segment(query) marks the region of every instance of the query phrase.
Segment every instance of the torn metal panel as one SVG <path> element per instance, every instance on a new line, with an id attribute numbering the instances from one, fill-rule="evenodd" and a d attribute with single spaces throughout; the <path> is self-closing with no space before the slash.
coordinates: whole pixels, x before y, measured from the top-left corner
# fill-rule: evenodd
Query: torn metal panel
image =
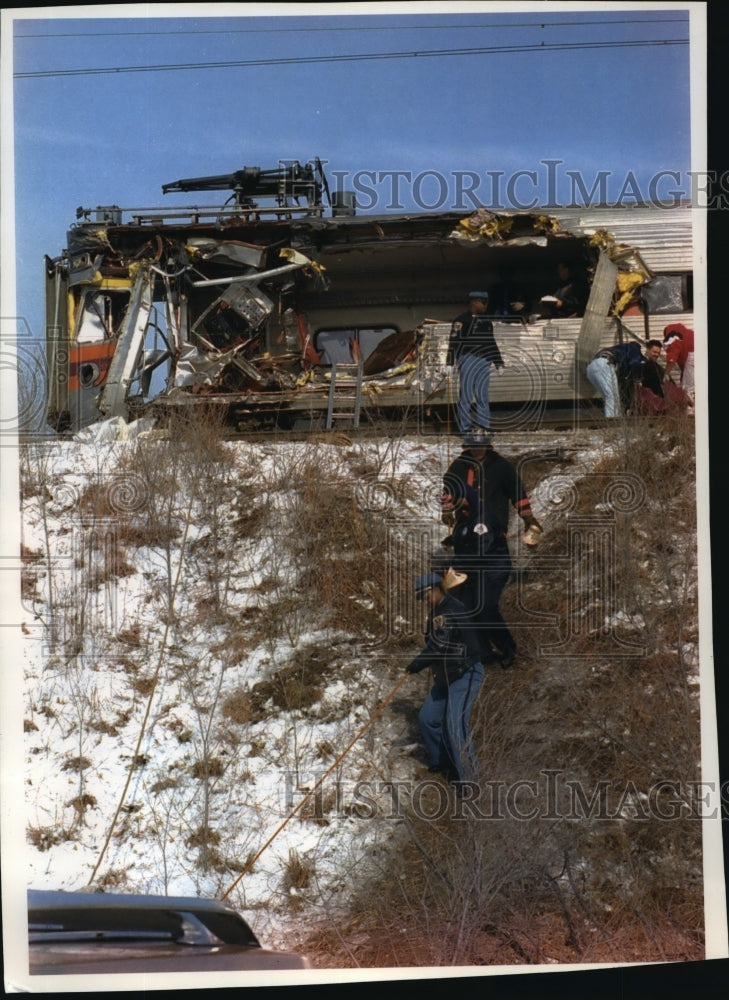
<path id="1" fill-rule="evenodd" d="M 609 334 L 610 328 L 606 321 L 615 292 L 616 282 L 618 275 L 618 267 L 605 253 L 601 253 L 592 286 L 591 294 L 581 323 L 577 347 L 576 361 L 579 372 L 579 386 L 582 393 L 587 393 L 589 384 L 584 371 L 588 363 L 603 345 L 606 338 L 606 325 Z M 616 343 L 619 338 L 617 334 L 609 339 Z"/>
<path id="2" fill-rule="evenodd" d="M 665 275 L 655 265 L 690 245 L 690 215 L 678 210 L 522 212 L 496 213 L 481 207 L 468 216 L 454 212 L 367 216 L 352 211 L 326 213 L 322 197 L 328 190 L 319 161 L 304 168 L 293 161 L 273 171 L 245 168 L 232 174 L 187 179 L 165 186 L 165 191 L 230 190 L 223 205 L 154 209 L 80 209 L 61 258 L 46 261 L 47 354 L 50 373 L 47 422 L 53 427 L 74 429 L 109 415 L 136 416 L 154 402 L 156 410 L 212 398 L 238 417 L 326 412 L 332 362 L 363 364 L 363 407 L 450 406 L 458 390 L 454 377 L 445 378 L 444 335 L 472 287 L 491 287 L 507 269 L 532 303 L 553 290 L 557 262 L 566 256 L 584 270 L 593 291 L 584 317 L 544 320 L 532 306 L 522 317 L 493 316 L 498 343 L 508 360 L 503 375 L 491 381 L 492 400 L 522 406 L 592 395 L 594 390 L 575 374 L 593 347 L 623 335 L 645 336 L 675 308 L 690 326 L 690 262 Z"/>
<path id="3" fill-rule="evenodd" d="M 259 291 L 255 291 L 243 284 L 231 284 L 226 291 L 213 302 L 192 325 L 191 330 L 211 350 L 222 349 L 250 339 L 261 326 L 273 309 L 274 304 L 266 295 Z"/>
<path id="4" fill-rule="evenodd" d="M 193 387 L 197 385 L 213 385 L 220 373 L 228 362 L 228 353 L 214 359 L 205 354 L 193 345 L 188 343 L 184 345 L 178 358 L 174 374 L 171 380 L 170 391 L 177 388 Z"/>
<path id="5" fill-rule="evenodd" d="M 238 241 L 213 241 L 194 237 L 186 242 L 193 261 L 198 258 L 202 261 L 218 261 L 254 269 L 260 269 L 264 267 L 269 252 L 267 248 L 254 246 Z"/>
<path id="6" fill-rule="evenodd" d="M 144 350 L 144 344 L 153 304 L 153 283 L 151 271 L 147 268 L 140 268 L 132 293 L 120 334 L 99 399 L 98 410 L 106 417 L 127 415 L 127 398 L 134 374 Z"/>

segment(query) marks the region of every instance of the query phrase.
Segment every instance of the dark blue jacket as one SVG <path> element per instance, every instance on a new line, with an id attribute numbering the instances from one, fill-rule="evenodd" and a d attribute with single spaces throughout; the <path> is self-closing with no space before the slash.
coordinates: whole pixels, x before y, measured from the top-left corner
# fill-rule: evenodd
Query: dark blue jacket
<path id="1" fill-rule="evenodd" d="M 447 511 L 458 505 L 458 501 L 466 496 L 466 490 L 471 486 L 479 494 L 480 502 L 486 505 L 506 533 L 509 524 L 510 506 L 514 508 L 521 518 L 532 517 L 531 503 L 519 473 L 510 462 L 490 447 L 479 461 L 466 449 L 450 464 L 443 478 L 442 508 Z"/>
<path id="2" fill-rule="evenodd" d="M 644 358 L 640 347 L 635 341 L 624 342 L 598 352 L 597 357 L 605 357 L 611 364 L 615 366 L 622 408 L 628 410 L 633 406 L 635 389 L 641 378 Z"/>
<path id="3" fill-rule="evenodd" d="M 616 372 L 619 382 L 631 380 L 636 381 L 640 380 L 642 364 L 644 360 L 640 346 L 635 341 L 625 342 L 599 351 L 596 357 L 606 357 L 616 368 Z"/>
<path id="4" fill-rule="evenodd" d="M 425 647 L 411 662 L 406 669 L 410 673 L 416 673 L 428 667 L 433 671 L 435 684 L 443 688 L 461 676 L 482 659 L 477 633 L 469 622 L 468 614 L 462 602 L 450 594 L 445 594 L 439 604 L 429 612 L 426 627 Z"/>
<path id="5" fill-rule="evenodd" d="M 476 315 L 467 312 L 460 315 L 454 320 L 452 325 L 446 362 L 450 364 L 457 362 L 462 355 L 469 354 L 490 360 L 496 367 L 503 367 L 504 363 L 494 337 L 492 322 L 486 316 Z"/>
<path id="6" fill-rule="evenodd" d="M 503 525 L 480 498 L 477 491 L 473 487 L 465 486 L 466 505 L 456 510 L 455 521 L 451 535 L 444 539 L 442 544 L 453 548 L 455 559 L 453 565 L 454 569 L 468 572 L 468 567 L 475 565 L 488 554 L 505 550 L 505 530 Z"/>

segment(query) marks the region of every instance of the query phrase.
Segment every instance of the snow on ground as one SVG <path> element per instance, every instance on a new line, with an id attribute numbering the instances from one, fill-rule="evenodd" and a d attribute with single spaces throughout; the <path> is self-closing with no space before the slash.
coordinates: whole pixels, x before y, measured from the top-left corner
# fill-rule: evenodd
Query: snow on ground
<path id="1" fill-rule="evenodd" d="M 77 890 L 93 882 L 113 891 L 215 896 L 228 893 L 268 945 L 290 945 L 297 927 L 297 872 L 305 885 L 307 861 L 315 868 L 318 890 L 333 906 L 346 904 L 347 872 L 371 851 L 396 835 L 395 824 L 373 823 L 367 809 L 351 808 L 353 783 L 412 776 L 416 762 L 408 720 L 388 709 L 367 729 L 371 716 L 402 676 L 382 662 L 386 651 L 358 646 L 359 637 L 298 619 L 289 634 L 266 635 L 265 617 L 273 606 L 264 587 L 277 573 L 295 589 L 305 585 L 265 532 L 238 538 L 221 562 L 227 607 L 252 625 L 243 630 L 240 649 L 232 649 L 229 624 L 200 616 L 198 604 L 210 591 L 209 580 L 196 580 L 190 554 L 209 537 L 208 525 L 193 518 L 186 535 L 182 577 L 175 593 L 175 622 L 165 612 L 182 556 L 180 535 L 168 553 L 153 544 L 137 549 L 126 574 L 91 587 L 80 548 L 79 501 L 93 478 L 111 474 L 135 441 L 87 437 L 30 446 L 22 504 L 22 537 L 28 574 L 35 574 L 32 602 L 35 613 L 25 647 L 25 806 L 28 840 L 23 858 L 29 887 Z M 394 481 L 411 487 L 397 499 L 402 516 L 418 519 L 436 547 L 443 532 L 435 502 L 444 470 L 461 448 L 456 438 L 360 439 L 349 447 L 349 463 L 366 461 L 376 471 L 358 484 L 371 510 L 392 503 Z M 311 650 L 327 650 L 337 662 L 311 707 L 286 711 L 271 700 L 262 706 L 263 718 L 224 716 L 220 707 Z M 281 469 L 296 470 L 312 453 L 308 442 L 229 443 L 242 484 L 255 489 L 256 501 L 286 519 L 293 482 L 285 482 Z M 547 531 L 559 516 L 570 482 L 606 453 L 601 431 L 568 437 L 573 462 L 541 480 L 532 493 L 533 508 Z M 548 433 L 504 435 L 503 453 L 550 447 Z M 315 456 L 323 468 L 342 468 L 342 446 L 318 443 Z M 201 865 L 199 834 L 207 812 L 212 852 L 208 866 Z M 54 620 L 66 623 L 55 647 L 50 640 L 49 582 L 54 589 Z M 422 688 L 414 681 L 399 691 L 417 706 Z M 231 523 L 232 507 L 227 499 L 219 511 L 223 524 Z M 319 802 L 323 812 L 305 817 L 303 805 Z M 343 801 L 324 803 L 333 786 Z M 337 757 L 352 743 L 343 762 Z"/>

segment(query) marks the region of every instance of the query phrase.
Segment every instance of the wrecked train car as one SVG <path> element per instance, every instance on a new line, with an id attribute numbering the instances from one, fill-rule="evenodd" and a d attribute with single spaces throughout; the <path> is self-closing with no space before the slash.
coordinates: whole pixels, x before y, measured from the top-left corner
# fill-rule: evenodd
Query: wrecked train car
<path id="1" fill-rule="evenodd" d="M 222 205 L 143 209 L 79 208 L 62 255 L 45 259 L 48 386 L 47 424 L 66 433 L 117 415 L 126 419 L 215 404 L 233 427 L 329 427 L 342 415 L 353 422 L 414 411 L 442 418 L 457 399 L 457 378 L 445 372 L 450 325 L 472 288 L 493 288 L 507 277 L 525 300 L 521 312 L 493 315 L 495 334 L 507 366 L 489 392 L 497 421 L 502 403 L 505 420 L 539 419 L 549 405 L 574 406 L 596 395 L 584 375 L 585 364 L 599 348 L 629 337 L 660 336 L 666 323 L 677 319 L 692 326 L 692 233 L 690 208 L 622 207 L 500 213 L 486 211 L 360 216 L 349 192 L 330 193 L 320 162 L 302 166 L 296 162 L 267 171 L 247 167 L 232 174 L 182 180 L 163 186 L 163 194 L 224 190 L 230 193 Z M 564 259 L 585 275 L 590 295 L 583 312 L 564 318 L 549 318 L 540 299 L 554 287 L 557 264 Z"/>

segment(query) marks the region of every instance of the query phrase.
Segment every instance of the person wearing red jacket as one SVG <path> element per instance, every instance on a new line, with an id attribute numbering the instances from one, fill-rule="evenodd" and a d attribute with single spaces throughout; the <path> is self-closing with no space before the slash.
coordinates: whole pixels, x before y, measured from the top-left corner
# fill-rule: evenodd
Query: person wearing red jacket
<path id="1" fill-rule="evenodd" d="M 694 331 L 683 324 L 676 323 L 665 326 L 663 343 L 666 360 L 664 379 L 672 381 L 671 376 L 672 370 L 677 367 L 680 371 L 680 386 L 693 402 L 695 395 L 694 370 Z"/>

